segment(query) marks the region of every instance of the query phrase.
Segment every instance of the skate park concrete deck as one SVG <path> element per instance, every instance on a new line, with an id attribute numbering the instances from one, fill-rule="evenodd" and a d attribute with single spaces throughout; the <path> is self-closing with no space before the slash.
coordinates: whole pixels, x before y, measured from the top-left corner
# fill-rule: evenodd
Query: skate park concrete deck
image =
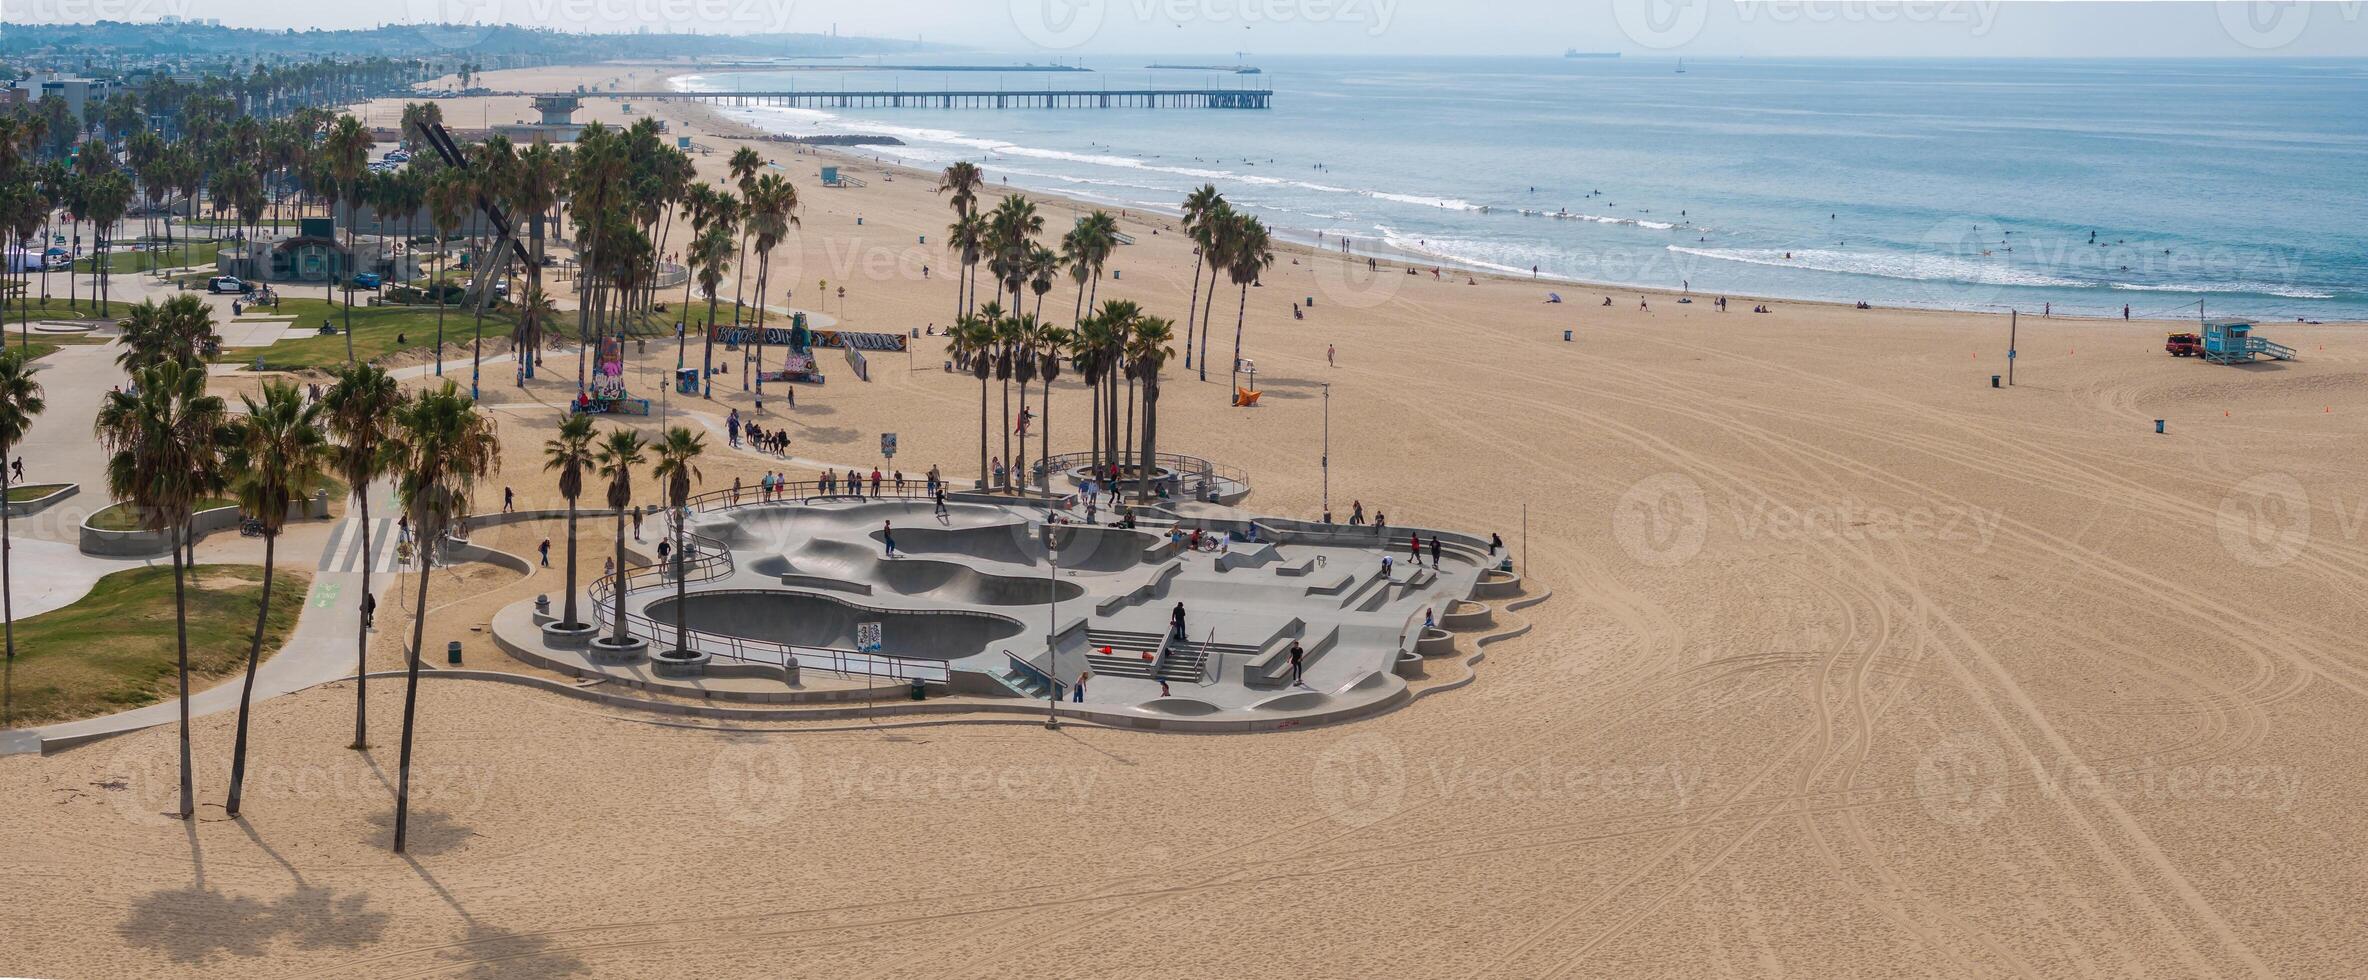
<path id="1" fill-rule="evenodd" d="M 1091 671 L 1082 705 L 1063 692 L 1063 708 L 1171 721 L 1150 727 L 1224 727 L 1257 717 L 1358 715 L 1406 697 L 1398 662 L 1415 651 L 1426 612 L 1444 620 L 1456 602 L 1473 595 L 1489 560 L 1481 539 L 1445 531 L 1443 568 L 1418 567 L 1408 560 L 1405 528 L 1377 530 L 1259 519 L 1232 508 L 1187 507 L 1184 514 L 1154 511 L 1139 529 L 1064 524 L 1055 556 L 1044 552 L 1041 505 L 952 503 L 942 515 L 926 499 L 755 503 L 752 492 L 740 504 L 692 515 L 685 530 L 729 554 L 728 568 L 684 585 L 693 646 L 723 664 L 738 656 L 764 663 L 759 647 L 794 656 L 817 682 L 830 664 L 928 664 L 930 684 L 956 694 L 1017 699 L 1044 697 L 1043 673 L 1067 685 Z M 634 588 L 626 597 L 628 621 L 673 622 L 675 586 Z M 1195 527 L 1257 533 L 1262 542 L 1236 542 L 1222 553 L 1181 549 L 1168 538 Z M 1167 690 L 1142 661 L 1160 649 L 1176 604 L 1186 607 L 1188 643 L 1174 644 L 1161 661 Z M 857 622 L 880 623 L 880 648 L 872 657 L 852 656 Z M 1295 638 L 1305 648 L 1305 678 L 1293 684 L 1282 650 Z M 533 648 L 539 637 L 510 628 L 505 647 Z M 834 686 L 885 683 L 858 675 L 828 682 Z M 730 700 L 743 684 L 728 684 L 708 696 Z M 660 647 L 674 644 L 670 625 L 655 638 Z M 1385 576 L 1382 557 L 1389 545 L 1394 562 Z"/>

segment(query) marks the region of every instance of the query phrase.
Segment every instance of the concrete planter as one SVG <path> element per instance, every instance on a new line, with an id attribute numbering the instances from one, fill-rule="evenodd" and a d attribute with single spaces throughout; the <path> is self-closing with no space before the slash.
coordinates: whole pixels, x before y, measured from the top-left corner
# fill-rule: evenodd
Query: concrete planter
<path id="1" fill-rule="evenodd" d="M 169 532 L 138 529 L 117 531 L 94 527 L 87 518 L 80 528 L 79 549 L 86 554 L 108 557 L 145 557 L 170 554 L 172 537 Z M 191 521 L 192 538 L 200 538 L 214 531 L 238 526 L 240 514 L 235 506 L 225 506 L 198 512 Z"/>
<path id="2" fill-rule="evenodd" d="M 584 649 L 601 630 L 598 626 L 588 623 L 567 625 L 552 621 L 541 624 L 544 643 L 556 648 L 571 649 Z"/>
<path id="3" fill-rule="evenodd" d="M 647 652 L 649 645 L 647 640 L 637 637 L 627 637 L 621 644 L 610 636 L 598 636 L 590 639 L 585 645 L 590 659 L 597 663 L 612 664 L 622 664 L 636 660 Z M 547 626 L 543 629 L 547 639 L 551 633 L 551 628 Z M 661 670 L 661 676 L 687 676 L 683 675 L 667 675 Z"/>
<path id="4" fill-rule="evenodd" d="M 1493 570 L 1483 572 L 1474 587 L 1473 594 L 1475 598 L 1500 598 L 1521 595 L 1523 590 L 1521 577 L 1515 573 Z"/>
<path id="5" fill-rule="evenodd" d="M 4 504 L 7 515 L 12 518 L 29 516 L 40 512 L 76 494 L 79 488 L 78 484 L 66 483 L 47 494 L 27 500 L 10 502 Z"/>
<path id="6" fill-rule="evenodd" d="M 1493 613 L 1489 606 L 1475 602 L 1459 601 L 1451 605 L 1447 613 L 1439 618 L 1439 627 L 1449 631 L 1468 631 L 1486 628 L 1493 625 Z"/>
<path id="7" fill-rule="evenodd" d="M 1434 627 L 1422 630 L 1417 638 L 1413 653 L 1419 657 L 1431 657 L 1448 655 L 1455 651 L 1453 635 L 1444 629 Z"/>
<path id="8" fill-rule="evenodd" d="M 651 655 L 650 660 L 654 674 L 659 677 L 672 678 L 682 678 L 703 676 L 711 658 L 704 652 L 677 649 L 669 649 Z"/>
<path id="9" fill-rule="evenodd" d="M 1403 651 L 1397 654 L 1393 666 L 1393 671 L 1401 677 L 1414 678 L 1425 676 L 1424 655 L 1416 651 Z"/>

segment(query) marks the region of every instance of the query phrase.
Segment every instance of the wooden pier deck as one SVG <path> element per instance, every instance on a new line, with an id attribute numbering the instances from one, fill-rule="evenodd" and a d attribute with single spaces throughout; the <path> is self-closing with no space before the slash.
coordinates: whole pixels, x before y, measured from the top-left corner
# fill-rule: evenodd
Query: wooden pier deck
<path id="1" fill-rule="evenodd" d="M 658 91 L 609 91 L 574 93 L 504 93 L 510 95 L 564 95 L 576 97 L 651 101 L 685 100 L 730 106 L 785 106 L 814 108 L 1062 109 L 1069 108 L 1137 108 L 1268 109 L 1273 95 L 1272 89 L 1137 88 L 1129 89 L 1061 90 L 826 91 L 822 90 L 711 92 Z"/>

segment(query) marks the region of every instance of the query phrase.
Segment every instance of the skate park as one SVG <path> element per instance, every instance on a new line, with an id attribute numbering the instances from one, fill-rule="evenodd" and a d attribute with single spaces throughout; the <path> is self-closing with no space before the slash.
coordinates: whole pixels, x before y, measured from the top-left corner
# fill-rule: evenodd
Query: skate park
<path id="1" fill-rule="evenodd" d="M 1187 730 L 1242 730 L 1346 720 L 1405 704 L 1426 660 L 1456 652 L 1454 632 L 1487 629 L 1494 622 L 1487 601 L 1523 595 L 1505 552 L 1491 553 L 1488 535 L 1427 528 L 1352 526 L 1274 518 L 1215 502 L 1159 502 L 1133 512 L 1133 527 L 1083 523 L 1079 499 L 953 494 L 942 508 L 919 486 L 863 496 L 801 483 L 774 495 L 723 490 L 692 499 L 677 561 L 633 564 L 624 575 L 593 579 L 580 595 L 591 630 L 558 628 L 550 595 L 508 608 L 491 625 L 500 647 L 519 659 L 563 672 L 721 704 L 951 701 L 974 710 L 1028 710 L 1133 727 Z M 616 643 L 620 580 L 625 641 Z"/>

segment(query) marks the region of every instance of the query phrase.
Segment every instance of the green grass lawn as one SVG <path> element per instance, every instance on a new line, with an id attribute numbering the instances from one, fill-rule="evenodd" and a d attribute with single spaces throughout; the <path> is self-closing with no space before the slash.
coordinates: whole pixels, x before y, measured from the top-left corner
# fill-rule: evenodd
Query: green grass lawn
<path id="1" fill-rule="evenodd" d="M 18 621 L 15 626 L 17 658 L 8 676 L 9 724 L 15 726 L 63 721 L 105 714 L 170 699 L 177 689 L 173 570 L 166 566 L 119 571 L 100 580 L 89 595 L 72 605 Z M 189 575 L 186 599 L 192 688 L 202 688 L 197 679 L 227 677 L 243 669 L 262 593 L 260 566 L 200 565 Z M 265 619 L 264 656 L 271 656 L 293 630 L 311 584 L 307 572 L 283 564 L 277 571 L 271 609 Z"/>
<path id="2" fill-rule="evenodd" d="M 48 484 L 32 484 L 10 487 L 6 499 L 10 503 L 29 501 L 44 497 L 61 489 L 67 484 L 50 483 Z"/>
<path id="3" fill-rule="evenodd" d="M 136 509 L 124 503 L 119 502 L 91 514 L 87 521 L 89 525 L 100 530 L 115 531 L 129 531 L 143 529 L 142 521 Z M 211 497 L 199 501 L 195 507 L 193 513 L 236 504 L 231 498 Z"/>
<path id="4" fill-rule="evenodd" d="M 353 350 L 357 360 L 368 361 L 402 351 L 431 349 L 437 336 L 437 310 L 433 307 L 368 307 L 357 304 L 352 308 Z M 268 370 L 323 369 L 346 364 L 346 337 L 342 334 L 280 341 L 261 353 Z M 343 303 L 332 304 L 316 298 L 298 299 L 285 293 L 276 314 L 295 317 L 292 326 L 315 328 L 326 318 L 342 330 L 346 321 Z M 447 343 L 463 343 L 471 338 L 475 318 L 459 307 L 445 311 L 444 330 Z M 489 312 L 484 318 L 483 335 L 489 338 L 509 336 L 514 321 L 508 316 Z"/>
<path id="5" fill-rule="evenodd" d="M 95 297 L 82 296 L 76 305 L 69 306 L 62 280 L 53 282 L 55 295 L 46 300 L 35 297 L 31 301 L 29 310 L 22 306 L 23 298 L 12 290 L 8 293 L 4 310 L 0 310 L 0 321 L 13 327 L 29 318 L 34 321 L 47 320 L 83 320 L 102 319 Z M 110 306 L 119 307 L 127 304 L 118 300 Z"/>

